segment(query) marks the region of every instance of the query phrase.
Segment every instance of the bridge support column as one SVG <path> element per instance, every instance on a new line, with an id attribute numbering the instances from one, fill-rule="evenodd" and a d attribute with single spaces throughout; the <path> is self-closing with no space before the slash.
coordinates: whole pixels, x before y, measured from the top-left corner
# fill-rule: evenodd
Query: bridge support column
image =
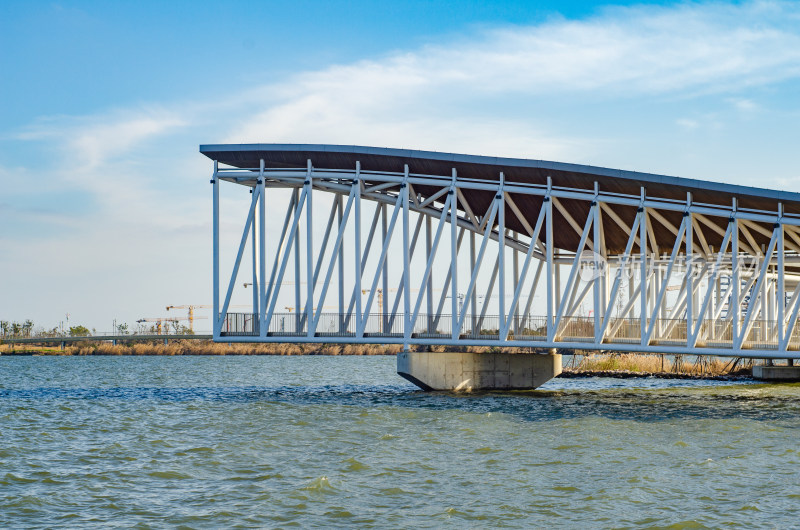
<path id="1" fill-rule="evenodd" d="M 498 353 L 443 352 L 441 353 L 404 351 L 397 355 L 397 373 L 424 390 L 453 390 L 457 391 L 490 390 L 536 389 L 562 372 L 561 354 L 520 354 Z"/>
<path id="2" fill-rule="evenodd" d="M 791 364 L 787 366 L 776 366 L 772 364 L 770 365 L 757 365 L 753 367 L 753 377 L 757 380 L 771 381 L 794 382 L 800 381 L 800 366 L 795 366 Z"/>

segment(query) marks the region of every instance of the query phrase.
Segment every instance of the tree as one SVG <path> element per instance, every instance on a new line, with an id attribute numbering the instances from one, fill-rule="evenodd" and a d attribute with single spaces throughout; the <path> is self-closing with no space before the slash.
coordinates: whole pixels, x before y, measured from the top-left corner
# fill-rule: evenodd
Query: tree
<path id="1" fill-rule="evenodd" d="M 127 323 L 123 323 L 118 325 L 116 330 L 117 334 L 122 335 L 126 335 L 130 333 L 129 328 Z"/>
<path id="2" fill-rule="evenodd" d="M 9 335 L 11 327 L 11 326 L 10 322 L 6 321 L 0 321 L 0 330 L 2 330 L 2 334 L 4 337 Z"/>
<path id="3" fill-rule="evenodd" d="M 69 328 L 69 332 L 70 336 L 90 336 L 90 330 L 84 326 L 79 325 L 75 326 Z"/>

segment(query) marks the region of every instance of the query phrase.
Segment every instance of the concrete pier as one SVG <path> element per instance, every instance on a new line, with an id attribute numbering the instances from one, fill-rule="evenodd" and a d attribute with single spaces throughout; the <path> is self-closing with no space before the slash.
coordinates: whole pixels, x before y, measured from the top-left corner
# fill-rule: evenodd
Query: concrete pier
<path id="1" fill-rule="evenodd" d="M 757 365 L 753 367 L 753 377 L 758 380 L 788 382 L 796 382 L 800 381 L 800 366 L 779 366 Z"/>
<path id="2" fill-rule="evenodd" d="M 403 352 L 397 355 L 397 373 L 424 390 L 452 390 L 457 391 L 490 390 L 534 389 L 560 374 L 562 370 L 561 354 L 525 354 L 450 352 L 435 353 L 431 352 Z"/>

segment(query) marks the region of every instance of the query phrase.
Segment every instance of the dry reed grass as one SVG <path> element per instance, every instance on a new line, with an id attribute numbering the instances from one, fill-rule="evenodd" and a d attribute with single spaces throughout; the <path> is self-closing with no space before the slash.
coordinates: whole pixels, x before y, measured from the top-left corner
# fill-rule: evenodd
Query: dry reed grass
<path id="1" fill-rule="evenodd" d="M 403 350 L 402 345 L 394 344 L 387 345 L 377 344 L 321 344 L 299 343 L 215 343 L 211 341 L 183 340 L 170 340 L 167 345 L 156 341 L 122 343 L 115 345 L 109 342 L 83 342 L 66 346 L 64 351 L 57 347 L 44 347 L 32 345 L 18 345 L 12 350 L 10 344 L 0 344 L 0 353 L 32 353 L 46 355 L 234 355 L 395 355 Z M 412 351 L 429 351 L 433 352 L 456 351 L 490 352 L 501 351 L 508 353 L 531 353 L 530 348 L 460 347 L 430 346 L 411 346 Z"/>
<path id="2" fill-rule="evenodd" d="M 641 373 L 675 373 L 687 375 L 727 375 L 752 365 L 752 361 L 744 363 L 740 362 L 735 363 L 725 359 L 696 356 L 693 362 L 686 361 L 686 356 L 669 356 L 629 353 L 621 354 L 592 354 L 584 356 L 573 370 L 578 372 L 597 371 L 615 371 Z"/>
<path id="3" fill-rule="evenodd" d="M 47 355 L 161 355 L 167 356 L 182 355 L 395 355 L 402 350 L 402 345 L 370 345 L 324 344 L 224 343 L 214 343 L 210 341 L 186 341 L 176 340 L 166 344 L 158 342 L 120 344 L 116 345 L 106 342 L 88 342 L 66 346 L 63 351 L 59 348 L 45 348 L 36 346 L 18 345 L 12 350 L 9 344 L 0 345 L 0 353 L 33 353 Z"/>
<path id="4" fill-rule="evenodd" d="M 600 354 L 592 354 L 584 357 L 577 366 L 577 370 L 582 371 L 619 371 L 642 372 L 653 372 L 670 371 L 671 367 L 671 363 L 666 359 L 662 370 L 662 360 L 660 356 L 633 354 L 620 354 L 616 355 Z"/>

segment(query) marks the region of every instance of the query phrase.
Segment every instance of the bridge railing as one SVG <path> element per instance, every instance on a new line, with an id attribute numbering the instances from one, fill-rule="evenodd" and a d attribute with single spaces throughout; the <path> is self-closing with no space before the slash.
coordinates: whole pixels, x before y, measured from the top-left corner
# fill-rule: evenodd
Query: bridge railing
<path id="1" fill-rule="evenodd" d="M 666 346 L 685 346 L 690 337 L 684 319 L 647 319 L 645 329 L 650 329 L 651 344 Z M 374 337 L 403 339 L 405 330 L 405 321 L 403 315 L 371 313 L 362 322 L 364 338 Z M 499 315 L 476 315 L 466 314 L 459 338 L 486 341 L 499 340 L 502 327 Z M 360 337 L 356 315 L 321 313 L 317 322 L 315 337 L 321 339 L 328 337 Z M 452 337 L 452 317 L 448 314 L 423 314 L 417 315 L 410 336 L 415 339 L 447 339 Z M 507 341 L 545 341 L 547 318 L 543 316 L 510 316 Z M 605 325 L 603 344 L 641 344 L 641 321 L 637 318 L 610 318 Z M 594 342 L 595 320 L 593 316 L 583 317 L 563 317 L 558 328 L 558 340 L 571 343 Z M 307 314 L 290 312 L 273 314 L 266 334 L 270 337 L 306 336 L 308 328 Z M 777 320 L 755 320 L 751 325 L 743 342 L 744 348 L 769 350 L 778 348 Z M 730 321 L 702 322 L 696 333 L 698 344 L 731 349 L 733 342 L 733 327 Z M 251 313 L 228 313 L 222 324 L 220 336 L 236 337 L 259 336 L 260 330 L 258 316 Z M 800 348 L 800 325 L 793 332 L 788 346 L 793 349 Z"/>
<path id="2" fill-rule="evenodd" d="M 258 316 L 251 313 L 232 313 L 228 312 L 222 324 L 221 334 L 227 336 L 259 336 L 259 331 Z"/>

